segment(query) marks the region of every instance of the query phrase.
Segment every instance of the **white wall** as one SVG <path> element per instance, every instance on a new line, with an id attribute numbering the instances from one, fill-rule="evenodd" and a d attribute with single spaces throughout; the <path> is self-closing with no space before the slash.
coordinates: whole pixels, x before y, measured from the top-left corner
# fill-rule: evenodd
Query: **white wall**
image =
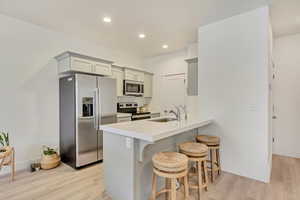
<path id="1" fill-rule="evenodd" d="M 88 42 L 83 41 L 77 38 L 72 38 L 60 33 L 49 30 L 2 15 L 0 15 L 0 23 L 2 28 L 0 30 L 0 53 L 1 57 L 0 62 L 0 130 L 3 129 L 10 131 L 11 141 L 12 145 L 16 147 L 16 154 L 17 168 L 20 169 L 28 166 L 30 160 L 38 158 L 43 144 L 58 146 L 59 132 L 59 120 L 58 85 L 57 64 L 53 57 L 64 51 L 69 50 L 114 61 L 120 64 L 132 66 L 138 66 L 140 62 L 139 58 L 125 53 L 116 51 Z"/>
<path id="2" fill-rule="evenodd" d="M 199 28 L 199 93 L 199 113 L 205 118 L 211 118 L 215 120 L 215 127 L 206 133 L 220 136 L 222 145 L 221 150 L 222 168 L 226 171 L 243 176 L 267 182 L 269 181 L 270 169 L 268 158 L 269 152 L 268 144 L 269 140 L 268 119 L 268 59 L 269 15 L 268 8 L 264 7 L 226 19 L 222 21 Z"/>
<path id="3" fill-rule="evenodd" d="M 145 69 L 154 73 L 153 80 L 153 95 L 151 100 L 149 106 L 151 110 L 159 111 L 163 113 L 163 109 L 161 104 L 160 103 L 162 99 L 161 100 L 162 84 L 162 78 L 160 78 L 164 75 L 175 74 L 186 73 L 187 69 L 187 65 L 185 61 L 186 57 L 187 57 L 187 53 L 186 48 L 182 50 L 163 55 L 150 58 L 145 60 L 143 65 Z"/>
<path id="4" fill-rule="evenodd" d="M 164 112 L 163 106 L 161 102 L 165 102 L 168 100 L 162 99 L 165 96 L 161 94 L 163 92 L 162 88 L 163 82 L 162 76 L 166 75 L 175 74 L 185 74 L 186 76 L 187 70 L 187 64 L 185 59 L 195 57 L 197 57 L 198 48 L 197 44 L 192 44 L 185 48 L 181 50 L 162 55 L 149 58 L 145 60 L 143 65 L 145 69 L 154 73 L 153 84 L 153 95 L 152 100 L 148 101 L 150 110 L 154 111 L 158 111 L 162 113 Z M 185 100 L 187 107 L 189 115 L 193 116 L 197 114 L 197 97 L 190 96 L 186 96 Z M 168 98 L 175 98 L 174 96 Z M 181 95 L 187 95 L 186 93 Z M 176 102 L 176 99 L 173 101 Z"/>
<path id="5" fill-rule="evenodd" d="M 300 144 L 299 146 L 300 136 L 299 132 L 300 128 L 300 105 L 299 107 L 300 98 L 300 34 L 295 35 L 291 35 L 278 38 L 275 39 L 274 53 L 275 71 L 276 77 L 274 87 L 274 93 L 275 113 L 277 117 L 274 123 L 274 135 L 275 139 L 274 148 L 274 153 L 282 155 L 300 158 Z"/>

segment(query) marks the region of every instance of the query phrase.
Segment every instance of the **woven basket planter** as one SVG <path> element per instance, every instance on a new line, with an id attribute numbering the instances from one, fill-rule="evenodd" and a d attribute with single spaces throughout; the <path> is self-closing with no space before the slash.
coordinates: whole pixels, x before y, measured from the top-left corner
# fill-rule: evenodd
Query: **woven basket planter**
<path id="1" fill-rule="evenodd" d="M 60 156 L 57 155 L 57 154 L 54 154 L 50 155 L 43 155 L 41 161 L 41 167 L 42 169 L 46 169 L 46 170 L 55 168 L 60 165 L 60 160 L 61 162 Z"/>

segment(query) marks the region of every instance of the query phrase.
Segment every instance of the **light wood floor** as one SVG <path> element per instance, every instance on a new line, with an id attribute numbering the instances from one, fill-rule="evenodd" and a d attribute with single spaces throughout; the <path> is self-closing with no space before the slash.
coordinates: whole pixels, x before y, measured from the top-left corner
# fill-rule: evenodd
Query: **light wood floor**
<path id="1" fill-rule="evenodd" d="M 24 172 L 17 174 L 15 182 L 9 184 L 9 179 L 4 177 L 0 178 L 0 200 L 89 200 L 112 200 L 104 193 L 102 165 L 98 164 L 78 171 L 75 171 L 69 167 L 62 165 L 56 169 L 48 171 L 42 171 L 34 173 Z M 209 185 L 209 192 L 203 192 L 202 200 L 300 200 L 300 159 L 289 158 L 278 156 L 273 156 L 273 167 L 270 185 L 256 181 L 226 173 L 222 174 L 213 185 Z M 197 199 L 195 191 L 190 199 L 191 200 Z M 183 199 L 180 192 L 178 194 L 179 200 Z M 125 198 L 123 200 L 129 200 Z"/>

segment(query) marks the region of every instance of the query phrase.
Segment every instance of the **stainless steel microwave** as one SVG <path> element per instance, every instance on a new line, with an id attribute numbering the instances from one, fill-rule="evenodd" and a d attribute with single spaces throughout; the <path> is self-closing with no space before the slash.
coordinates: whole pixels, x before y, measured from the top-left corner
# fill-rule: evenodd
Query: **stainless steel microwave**
<path id="1" fill-rule="evenodd" d="M 123 89 L 123 91 L 124 95 L 129 96 L 143 96 L 144 94 L 144 86 L 143 82 L 132 81 L 128 80 L 124 80 Z"/>

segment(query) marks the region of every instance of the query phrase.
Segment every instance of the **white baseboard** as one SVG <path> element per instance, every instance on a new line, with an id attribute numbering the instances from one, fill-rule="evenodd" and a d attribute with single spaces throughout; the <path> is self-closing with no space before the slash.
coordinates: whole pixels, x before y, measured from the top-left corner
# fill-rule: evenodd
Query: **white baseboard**
<path id="1" fill-rule="evenodd" d="M 16 162 L 16 169 L 17 173 L 19 171 L 30 171 L 30 165 L 34 160 L 38 160 L 36 159 L 31 159 L 33 160 L 29 160 L 20 162 Z M 11 171 L 10 167 L 8 167 L 4 166 L 0 172 L 0 176 L 4 176 L 10 173 L 11 172 L 10 169 Z"/>
<path id="2" fill-rule="evenodd" d="M 284 157 L 297 158 L 298 158 L 299 160 L 300 156 L 299 154 L 295 154 L 283 153 L 274 152 L 273 155 L 284 156 Z"/>
<path id="3" fill-rule="evenodd" d="M 270 179 L 269 181 L 269 177 L 260 177 L 247 174 L 243 174 L 232 170 L 231 169 L 227 169 L 223 167 L 222 170 L 222 171 L 232 174 L 243 177 L 259 181 L 265 183 L 269 183 Z"/>

